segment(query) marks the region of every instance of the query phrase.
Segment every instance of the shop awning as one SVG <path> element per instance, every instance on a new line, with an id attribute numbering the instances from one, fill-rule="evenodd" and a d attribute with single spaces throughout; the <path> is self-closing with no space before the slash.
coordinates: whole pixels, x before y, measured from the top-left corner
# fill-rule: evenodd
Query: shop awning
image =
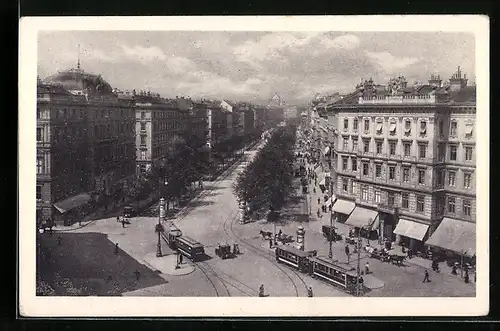
<path id="1" fill-rule="evenodd" d="M 332 208 L 332 211 L 343 214 L 348 215 L 350 214 L 355 207 L 355 203 L 353 202 L 341 199 L 337 199 Z"/>
<path id="2" fill-rule="evenodd" d="M 377 211 L 364 208 L 358 206 L 354 210 L 350 215 L 345 224 L 356 227 L 363 228 L 361 227 L 372 226 L 374 222 L 378 216 L 378 212 Z M 375 230 L 377 229 L 372 229 Z"/>
<path id="3" fill-rule="evenodd" d="M 82 193 L 77 195 L 58 202 L 53 204 L 53 205 L 60 213 L 64 213 L 68 211 L 78 207 L 89 202 L 91 198 L 88 194 L 84 193 Z"/>
<path id="4" fill-rule="evenodd" d="M 429 226 L 425 224 L 419 223 L 404 219 L 400 219 L 393 233 L 421 241 L 424 237 L 427 231 Z"/>
<path id="5" fill-rule="evenodd" d="M 331 149 L 327 146 L 326 148 L 325 146 L 324 153 L 324 154 L 328 154 L 330 150 Z"/>
<path id="6" fill-rule="evenodd" d="M 445 217 L 426 243 L 427 245 L 434 246 L 455 252 L 461 254 L 472 256 L 476 254 L 476 224 Z"/>

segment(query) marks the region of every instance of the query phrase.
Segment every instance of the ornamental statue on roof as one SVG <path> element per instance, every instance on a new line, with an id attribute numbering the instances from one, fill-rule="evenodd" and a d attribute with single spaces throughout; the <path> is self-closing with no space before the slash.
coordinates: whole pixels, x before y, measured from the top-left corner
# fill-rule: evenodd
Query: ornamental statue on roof
<path id="1" fill-rule="evenodd" d="M 400 75 L 396 78 L 391 78 L 388 83 L 388 90 L 391 95 L 397 95 L 402 94 L 403 90 L 407 87 L 407 82 L 406 78 L 402 75 Z"/>

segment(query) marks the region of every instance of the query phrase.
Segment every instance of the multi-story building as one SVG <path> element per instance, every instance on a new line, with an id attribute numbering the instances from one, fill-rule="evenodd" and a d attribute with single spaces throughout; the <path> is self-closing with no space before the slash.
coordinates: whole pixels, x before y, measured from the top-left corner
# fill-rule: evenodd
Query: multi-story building
<path id="1" fill-rule="evenodd" d="M 267 115 L 266 107 L 257 105 L 254 105 L 253 109 L 254 115 L 253 113 L 255 123 L 255 127 L 258 133 L 262 134 L 265 130 L 267 119 L 266 115 Z"/>
<path id="2" fill-rule="evenodd" d="M 135 137 L 133 105 L 129 98 L 120 97 L 113 93 L 110 85 L 99 75 L 94 75 L 81 70 L 79 64 L 76 69 L 72 69 L 58 73 L 38 82 L 37 93 L 37 126 L 36 130 L 37 148 L 37 185 L 36 189 L 37 209 L 37 217 L 39 221 L 50 218 L 67 223 L 78 220 L 97 205 L 112 206 L 123 187 L 134 174 L 135 164 L 134 141 Z"/>
<path id="3" fill-rule="evenodd" d="M 180 134 L 187 129 L 188 113 L 188 108 L 180 109 L 177 100 L 164 99 L 157 95 L 151 95 L 151 93 L 140 92 L 138 95 L 134 93 L 135 111 L 135 129 L 137 133 L 135 140 L 135 148 L 137 160 L 137 174 L 148 172 L 156 162 L 166 157 L 169 150 L 169 143 L 175 136 Z"/>
<path id="4" fill-rule="evenodd" d="M 218 142 L 228 137 L 229 131 L 227 125 L 227 115 L 225 110 L 221 107 L 220 102 L 218 102 L 207 100 L 201 100 L 206 105 L 207 113 L 206 111 L 207 134 L 207 146 L 211 147 Z"/>
<path id="5" fill-rule="evenodd" d="M 475 86 L 469 86 L 459 70 L 444 86 L 438 76 L 432 76 L 427 85 L 408 87 L 404 77 L 393 78 L 385 88 L 375 85 L 371 80 L 359 85 L 356 91 L 339 101 L 328 106 L 328 113 L 335 117 L 338 136 L 335 146 L 337 179 L 335 191 L 337 198 L 333 210 L 339 221 L 358 228 L 364 227 L 377 231 L 380 239 L 403 242 L 416 249 L 421 249 L 423 243 L 457 253 L 465 251 L 470 255 L 475 254 L 475 140 L 474 136 L 475 116 Z"/>

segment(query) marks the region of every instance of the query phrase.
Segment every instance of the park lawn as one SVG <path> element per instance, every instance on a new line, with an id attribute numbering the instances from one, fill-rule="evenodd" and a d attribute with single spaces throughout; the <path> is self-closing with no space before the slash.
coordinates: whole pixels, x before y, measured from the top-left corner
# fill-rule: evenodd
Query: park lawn
<path id="1" fill-rule="evenodd" d="M 158 274 L 134 259 L 122 250 L 115 254 L 115 244 L 109 240 L 105 234 L 95 233 L 55 233 L 51 237 L 47 232 L 38 236 L 38 242 L 40 249 L 37 258 L 37 282 L 46 282 L 53 290 L 52 295 L 61 296 L 73 295 L 90 296 L 117 296 L 125 292 L 167 283 Z M 62 240 L 62 245 L 57 244 L 59 235 Z M 140 276 L 138 281 L 135 272 L 138 271 Z"/>

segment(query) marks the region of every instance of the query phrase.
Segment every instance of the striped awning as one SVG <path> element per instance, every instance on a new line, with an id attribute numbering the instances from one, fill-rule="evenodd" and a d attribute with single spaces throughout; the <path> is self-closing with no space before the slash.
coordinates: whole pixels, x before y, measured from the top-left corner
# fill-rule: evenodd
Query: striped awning
<path id="1" fill-rule="evenodd" d="M 332 211 L 343 214 L 348 215 L 350 214 L 355 207 L 355 203 L 354 202 L 341 199 L 337 199 L 334 204 L 332 208 Z"/>
<path id="2" fill-rule="evenodd" d="M 419 223 L 404 219 L 400 219 L 394 231 L 395 234 L 401 235 L 410 238 L 418 240 L 422 240 L 427 232 L 429 226 L 425 224 Z"/>
<path id="3" fill-rule="evenodd" d="M 360 228 L 365 227 L 372 227 L 373 230 L 377 230 L 376 227 L 374 229 L 373 226 L 375 221 L 378 217 L 378 213 L 376 210 L 372 210 L 357 206 L 354 210 L 350 215 L 345 224 L 356 227 Z"/>
<path id="4" fill-rule="evenodd" d="M 428 245 L 446 249 L 454 252 L 471 256 L 476 255 L 476 225 L 477 224 L 445 217 L 426 243 Z"/>

